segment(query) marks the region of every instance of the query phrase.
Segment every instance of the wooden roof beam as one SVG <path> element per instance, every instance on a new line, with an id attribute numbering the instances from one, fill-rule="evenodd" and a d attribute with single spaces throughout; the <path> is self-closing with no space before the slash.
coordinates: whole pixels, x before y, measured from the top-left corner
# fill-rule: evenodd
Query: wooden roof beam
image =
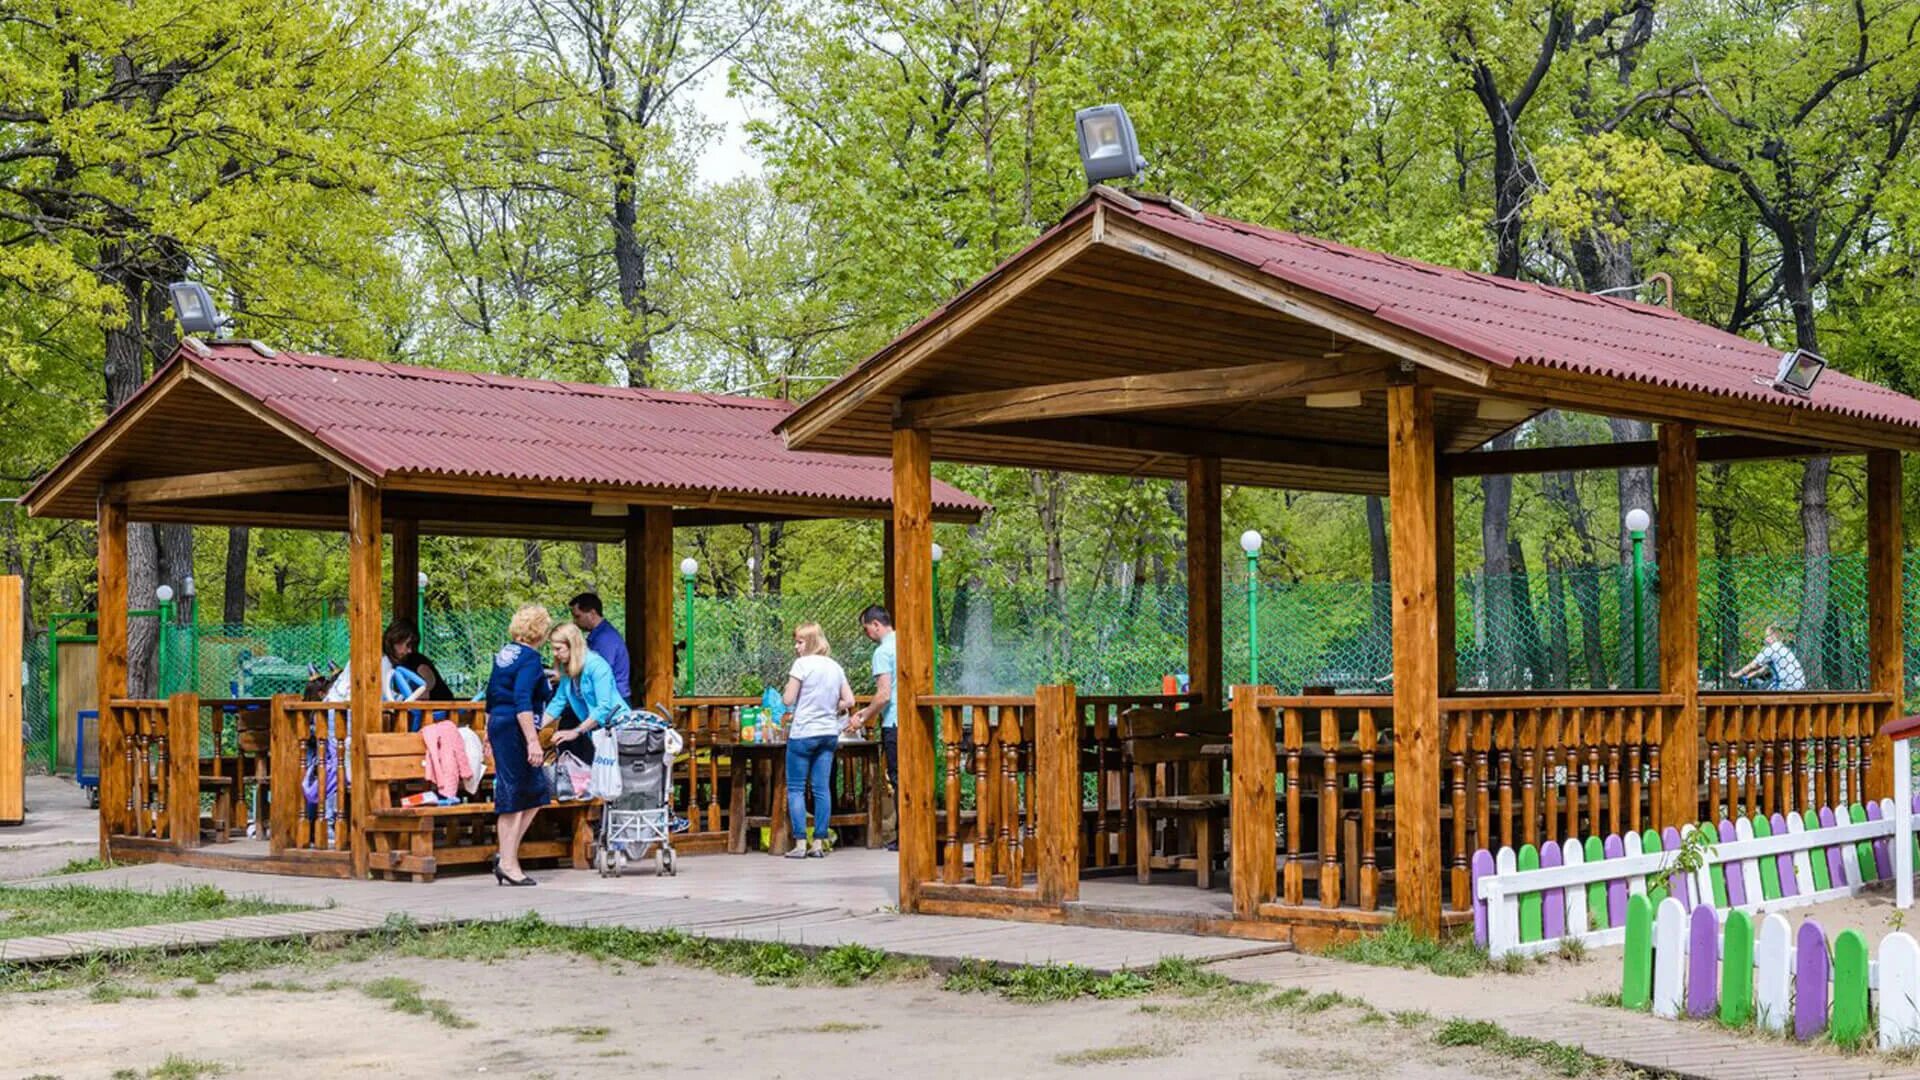
<path id="1" fill-rule="evenodd" d="M 1082 416 L 1218 405 L 1245 401 L 1295 397 L 1324 392 L 1384 388 L 1390 379 L 1389 369 L 1377 361 L 1331 360 L 1317 358 L 1172 372 L 1121 376 L 903 401 L 899 410 L 900 426 L 922 428 L 968 427 Z"/>
<path id="2" fill-rule="evenodd" d="M 1085 418 L 1056 421 L 998 425 L 968 429 L 967 434 L 1105 447 L 1173 457 L 1218 457 L 1229 460 L 1298 466 L 1384 476 L 1386 469 L 1386 453 L 1383 448 L 1289 439 L 1217 430 L 1207 430 L 1120 421 Z"/>
<path id="3" fill-rule="evenodd" d="M 1575 470 L 1593 470 L 1656 465 L 1658 442 L 1649 441 L 1450 454 L 1442 457 L 1442 473 L 1455 477 L 1534 474 Z M 1732 435 L 1698 438 L 1698 457 L 1702 463 L 1800 458 L 1828 453 L 1848 453 L 1844 450 L 1746 435 Z"/>
<path id="4" fill-rule="evenodd" d="M 188 501 L 200 499 L 309 490 L 344 486 L 347 478 L 343 471 L 326 462 L 291 464 L 122 481 L 106 485 L 108 499 L 134 505 Z"/>

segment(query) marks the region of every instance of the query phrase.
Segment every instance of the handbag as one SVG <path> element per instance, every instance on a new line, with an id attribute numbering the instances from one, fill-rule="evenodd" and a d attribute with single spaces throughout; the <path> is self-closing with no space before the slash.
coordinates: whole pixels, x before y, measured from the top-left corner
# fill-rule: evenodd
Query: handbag
<path id="1" fill-rule="evenodd" d="M 546 768 L 554 801 L 568 801 L 591 798 L 592 771 L 578 756 L 567 750 L 562 750 Z"/>
<path id="2" fill-rule="evenodd" d="M 597 728 L 589 734 L 594 750 L 594 759 L 591 769 L 590 791 L 593 796 L 609 802 L 620 797 L 623 790 L 617 743 L 613 732 L 604 728 Z"/>

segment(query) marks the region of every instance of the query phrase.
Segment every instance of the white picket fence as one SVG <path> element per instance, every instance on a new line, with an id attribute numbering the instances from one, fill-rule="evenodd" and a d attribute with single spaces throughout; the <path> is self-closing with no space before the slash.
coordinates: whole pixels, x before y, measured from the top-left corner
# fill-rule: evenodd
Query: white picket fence
<path id="1" fill-rule="evenodd" d="M 1675 851 L 1644 852 L 1637 833 L 1623 836 L 1624 856 L 1587 863 L 1582 843 L 1569 839 L 1562 844 L 1562 866 L 1521 871 L 1512 848 L 1502 848 L 1495 856 L 1495 873 L 1479 877 L 1475 893 L 1486 906 L 1487 948 L 1495 959 L 1509 954 L 1532 955 L 1558 950 L 1563 940 L 1574 939 L 1588 946 L 1616 945 L 1624 940 L 1624 925 L 1592 930 L 1588 916 L 1588 885 L 1624 881 L 1630 895 L 1645 894 L 1647 878 L 1673 865 Z M 1746 899 L 1739 909 L 1778 911 L 1858 894 L 1867 878 L 1858 865 L 1857 845 L 1863 841 L 1887 840 L 1895 835 L 1894 807 L 1892 799 L 1882 801 L 1882 819 L 1812 829 L 1788 815 L 1788 833 L 1755 839 L 1747 819 L 1735 820 L 1736 840 L 1717 842 L 1699 869 L 1674 884 L 1683 912 L 1692 910 L 1697 898 L 1713 903 L 1711 869 L 1718 865 L 1741 875 Z M 1535 941 L 1521 941 L 1520 897 L 1558 889 L 1564 893 L 1564 934 Z M 1762 899 L 1762 875 L 1758 859 L 1790 854 L 1797 884 L 1796 895 Z M 1810 853 L 1827 848 L 1840 849 L 1844 882 L 1814 891 Z M 1683 840 L 1696 828 L 1690 825 L 1682 833 Z"/>

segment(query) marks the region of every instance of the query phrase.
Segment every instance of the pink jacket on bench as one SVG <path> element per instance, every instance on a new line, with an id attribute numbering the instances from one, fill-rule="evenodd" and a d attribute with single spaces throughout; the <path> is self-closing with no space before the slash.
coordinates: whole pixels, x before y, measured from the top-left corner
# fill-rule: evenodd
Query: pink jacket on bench
<path id="1" fill-rule="evenodd" d="M 461 781 L 474 775 L 458 726 L 450 720 L 441 720 L 426 725 L 419 731 L 426 745 L 426 754 L 423 762 L 425 778 L 432 783 L 442 798 L 455 798 L 461 794 Z"/>

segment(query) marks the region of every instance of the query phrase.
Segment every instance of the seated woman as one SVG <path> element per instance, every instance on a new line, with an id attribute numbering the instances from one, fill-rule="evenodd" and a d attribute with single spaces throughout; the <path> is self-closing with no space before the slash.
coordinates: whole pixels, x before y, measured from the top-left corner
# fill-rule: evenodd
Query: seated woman
<path id="1" fill-rule="evenodd" d="M 597 728 L 604 728 L 628 711 L 628 704 L 619 693 L 611 665 L 600 655 L 588 649 L 582 632 L 573 622 L 563 622 L 553 627 L 549 635 L 555 669 L 559 677 L 552 698 L 545 711 L 545 720 L 559 722 L 559 731 L 554 743 L 556 751 L 563 746 L 589 766 L 594 761 L 593 740 L 581 737 Z"/>
<path id="2" fill-rule="evenodd" d="M 424 682 L 424 693 L 407 698 L 413 700 L 455 701 L 453 693 L 440 676 L 433 662 L 418 651 L 419 632 L 410 621 L 397 620 L 388 627 L 383 637 L 383 655 L 393 667 L 410 672 Z"/>

